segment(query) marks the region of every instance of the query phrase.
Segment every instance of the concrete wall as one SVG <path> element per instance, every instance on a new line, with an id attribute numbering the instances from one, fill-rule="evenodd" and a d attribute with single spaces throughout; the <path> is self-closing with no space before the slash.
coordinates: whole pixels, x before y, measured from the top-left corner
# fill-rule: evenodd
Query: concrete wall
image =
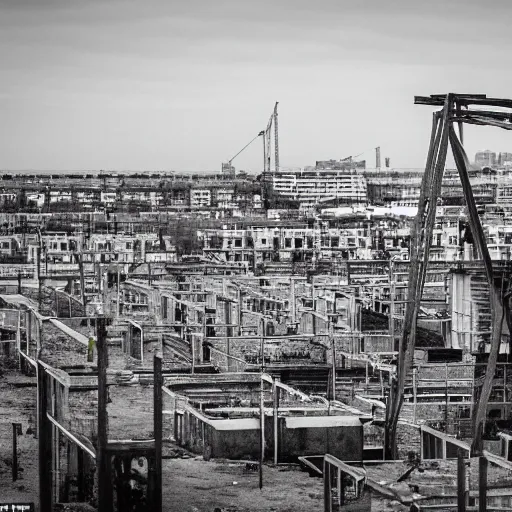
<path id="1" fill-rule="evenodd" d="M 352 461 L 362 460 L 363 450 L 363 426 L 356 417 L 332 417 L 313 417 L 279 418 L 278 458 L 280 462 L 296 461 L 299 456 L 330 453 L 342 460 Z M 208 422 L 185 411 L 181 421 L 181 428 L 175 431 L 177 442 L 196 453 L 202 453 L 206 458 L 249 459 L 258 459 L 260 451 L 260 438 L 259 421 L 256 417 L 233 420 L 212 420 Z M 269 415 L 265 420 L 265 459 L 272 459 L 274 450 L 273 418 Z M 300 426 L 295 423 L 297 418 Z"/>
<path id="2" fill-rule="evenodd" d="M 282 433 L 280 453 L 282 461 L 294 461 L 298 456 L 313 455 L 321 455 L 329 453 L 341 460 L 350 461 L 357 461 L 362 460 L 363 450 L 363 426 L 326 427 L 283 429 Z"/>
<path id="3" fill-rule="evenodd" d="M 241 459 L 258 459 L 260 448 L 260 430 L 238 430 L 216 431 L 212 426 L 207 426 L 206 440 L 207 446 L 211 446 L 211 457 L 216 458 Z"/>

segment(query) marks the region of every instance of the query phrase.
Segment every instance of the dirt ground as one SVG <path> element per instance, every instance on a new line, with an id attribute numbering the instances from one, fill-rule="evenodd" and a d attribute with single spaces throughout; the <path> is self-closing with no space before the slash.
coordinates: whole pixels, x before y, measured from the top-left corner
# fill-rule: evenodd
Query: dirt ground
<path id="1" fill-rule="evenodd" d="M 37 502 L 37 441 L 32 434 L 26 432 L 29 427 L 34 428 L 36 409 L 36 387 L 15 387 L 16 384 L 25 383 L 31 383 L 36 384 L 36 379 L 22 376 L 13 371 L 2 369 L 0 371 L 0 501 L 7 502 Z M 21 423 L 23 435 L 18 437 L 18 466 L 24 470 L 20 472 L 20 477 L 16 482 L 12 482 L 12 426 L 13 422 Z"/>
<path id="2" fill-rule="evenodd" d="M 278 468 L 264 466 L 263 489 L 259 489 L 258 471 L 247 471 L 245 464 L 216 461 L 205 462 L 201 457 L 185 459 L 163 459 L 163 498 L 165 511 L 194 512 L 214 512 L 216 507 L 232 512 L 270 511 L 275 512 L 307 512 L 323 509 L 323 491 L 321 479 L 311 478 L 305 473 L 287 466 Z M 21 383 L 35 383 L 35 379 L 23 376 L 12 370 L 2 370 L 0 377 L 0 502 L 37 502 L 38 493 L 37 472 L 37 440 L 26 429 L 34 427 L 36 408 L 36 387 L 15 387 Z M 23 469 L 19 480 L 12 483 L 12 422 L 21 422 L 23 435 L 18 438 L 18 450 L 19 464 Z"/>
<path id="3" fill-rule="evenodd" d="M 259 480 L 258 471 L 247 471 L 245 464 L 214 461 L 204 462 L 201 457 L 187 459 L 172 459 L 163 461 L 163 496 L 164 510 L 190 512 L 214 512 L 215 508 L 226 509 L 232 512 L 270 511 L 275 512 L 309 512 L 323 509 L 323 486 L 322 479 L 309 477 L 307 473 L 288 467 L 277 467 L 265 466 L 263 473 L 263 488 L 259 490 Z"/>

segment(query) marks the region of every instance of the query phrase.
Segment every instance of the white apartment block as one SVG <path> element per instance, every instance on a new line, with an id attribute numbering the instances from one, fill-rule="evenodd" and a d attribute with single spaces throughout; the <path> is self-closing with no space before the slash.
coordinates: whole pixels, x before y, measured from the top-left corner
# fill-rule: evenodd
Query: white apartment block
<path id="1" fill-rule="evenodd" d="M 302 206 L 312 206 L 318 203 L 332 199 L 340 199 L 358 203 L 367 203 L 367 189 L 366 180 L 362 174 L 355 170 L 314 170 L 285 170 L 272 174 L 271 178 L 274 191 L 283 196 L 300 202 Z"/>
<path id="2" fill-rule="evenodd" d="M 510 260 L 512 253 L 512 225 L 489 225 L 484 228 L 486 235 L 486 240 L 491 258 L 497 260 Z"/>
<path id="3" fill-rule="evenodd" d="M 207 207 L 211 206 L 211 190 L 204 188 L 197 188 L 195 189 L 191 189 L 190 193 L 191 207 Z"/>

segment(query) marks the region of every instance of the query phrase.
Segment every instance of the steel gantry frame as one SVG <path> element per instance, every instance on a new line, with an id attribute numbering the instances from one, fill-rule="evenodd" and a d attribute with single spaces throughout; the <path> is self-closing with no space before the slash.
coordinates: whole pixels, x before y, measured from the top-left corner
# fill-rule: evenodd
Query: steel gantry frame
<path id="1" fill-rule="evenodd" d="M 482 453 L 482 436 L 485 422 L 487 405 L 490 394 L 500 347 L 503 321 L 505 316 L 509 327 L 511 323 L 509 308 L 505 307 L 505 291 L 494 279 L 492 263 L 481 222 L 477 210 L 468 174 L 469 162 L 463 147 L 463 123 L 512 129 L 512 112 L 474 109 L 481 106 L 512 109 L 512 100 L 488 98 L 484 95 L 473 95 L 449 93 L 444 95 L 432 95 L 428 97 L 415 97 L 415 104 L 442 106 L 441 110 L 434 112 L 429 150 L 422 182 L 417 215 L 411 230 L 411 246 L 407 301 L 402 333 L 400 338 L 396 380 L 392 381 L 386 412 L 385 449 L 387 459 L 397 458 L 397 426 L 402 405 L 406 378 L 412 367 L 416 335 L 416 323 L 425 280 L 437 203 L 440 193 L 448 149 L 451 144 L 469 215 L 469 219 L 476 246 L 482 260 L 490 290 L 490 302 L 492 330 L 490 351 L 484 381 L 479 399 L 474 408 L 472 420 L 472 453 Z M 458 126 L 459 137 L 454 127 L 455 122 Z"/>

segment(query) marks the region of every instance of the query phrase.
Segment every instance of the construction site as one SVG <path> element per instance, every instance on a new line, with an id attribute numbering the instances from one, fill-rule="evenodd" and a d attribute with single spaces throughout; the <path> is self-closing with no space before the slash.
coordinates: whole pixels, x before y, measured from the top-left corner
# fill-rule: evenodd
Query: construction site
<path id="1" fill-rule="evenodd" d="M 382 167 L 377 147 L 375 169 L 354 158 L 318 161 L 314 167 L 290 170 L 279 166 L 278 103 L 265 128 L 214 175 L 126 174 L 3 176 L 1 181 L 0 276 L 1 393 L 0 510 L 112 512 L 141 511 L 249 512 L 256 511 L 501 511 L 512 510 L 512 219 L 512 169 L 508 164 L 479 167 L 469 162 L 463 146 L 463 124 L 512 129 L 512 100 L 451 93 L 415 98 L 415 104 L 433 107 L 432 133 L 424 170 Z M 232 161 L 259 137 L 263 142 L 263 171 L 258 177 L 236 171 Z M 447 152 L 451 147 L 457 169 L 446 169 Z"/>

